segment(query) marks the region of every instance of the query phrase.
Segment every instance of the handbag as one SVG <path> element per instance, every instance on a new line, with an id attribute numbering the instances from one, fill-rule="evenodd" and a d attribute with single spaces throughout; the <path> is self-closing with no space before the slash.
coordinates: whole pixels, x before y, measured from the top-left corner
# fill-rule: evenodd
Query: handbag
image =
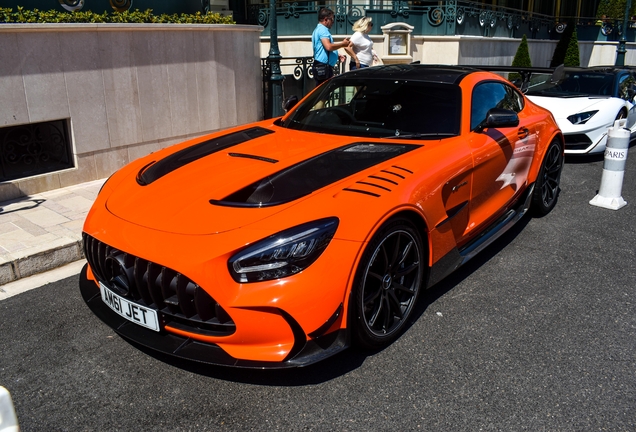
<path id="1" fill-rule="evenodd" d="M 314 60 L 313 65 L 313 72 L 314 78 L 319 80 L 323 80 L 327 79 L 330 75 L 329 74 L 329 70 L 330 66 L 328 64 L 324 63 Z"/>
<path id="2" fill-rule="evenodd" d="M 373 58 L 371 67 L 372 66 L 383 65 L 383 61 L 378 57 L 375 51 L 373 51 Z"/>

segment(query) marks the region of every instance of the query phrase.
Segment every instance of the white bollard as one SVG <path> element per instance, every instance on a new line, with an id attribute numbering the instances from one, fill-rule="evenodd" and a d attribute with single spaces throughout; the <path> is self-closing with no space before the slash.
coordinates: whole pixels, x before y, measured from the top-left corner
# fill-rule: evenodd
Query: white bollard
<path id="1" fill-rule="evenodd" d="M 0 432 L 19 432 L 19 428 L 15 412 L 11 398 L 9 392 L 5 388 L 0 386 Z"/>
<path id="2" fill-rule="evenodd" d="M 627 119 L 615 120 L 614 126 L 608 129 L 608 136 L 606 148 L 604 155 L 604 163 L 601 184 L 598 194 L 589 202 L 592 205 L 609 209 L 617 210 L 628 204 L 621 196 L 622 186 L 630 139 L 630 130 L 625 128 Z"/>

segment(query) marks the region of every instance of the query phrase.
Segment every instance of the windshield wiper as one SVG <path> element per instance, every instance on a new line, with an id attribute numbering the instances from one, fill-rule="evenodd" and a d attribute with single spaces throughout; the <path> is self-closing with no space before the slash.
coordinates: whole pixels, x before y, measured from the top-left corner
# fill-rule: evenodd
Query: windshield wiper
<path id="1" fill-rule="evenodd" d="M 455 136 L 457 134 L 451 133 L 442 133 L 436 132 L 438 133 L 401 133 L 398 135 L 383 137 L 385 139 L 415 139 L 422 138 L 439 137 L 439 138 Z"/>
<path id="2" fill-rule="evenodd" d="M 531 91 L 525 94 L 531 96 L 541 96 L 563 98 L 590 97 L 591 96 L 589 93 L 571 92 L 567 91 L 547 90 L 542 90 L 538 91 Z"/>

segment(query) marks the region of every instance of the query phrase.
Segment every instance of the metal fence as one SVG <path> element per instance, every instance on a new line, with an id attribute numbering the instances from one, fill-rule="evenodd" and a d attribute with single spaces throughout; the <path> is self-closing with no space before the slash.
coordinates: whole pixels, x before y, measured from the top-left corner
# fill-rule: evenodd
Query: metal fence
<path id="1" fill-rule="evenodd" d="M 349 34 L 353 23 L 362 16 L 371 16 L 375 24 L 371 34 L 381 34 L 381 25 L 397 22 L 404 22 L 414 27 L 414 34 L 423 35 L 468 35 L 492 37 L 520 37 L 524 34 L 530 38 L 549 39 L 551 34 L 556 31 L 555 17 L 490 4 L 456 0 L 438 1 L 368 0 L 368 3 L 354 3 L 345 0 L 325 1 L 280 2 L 277 9 L 278 36 L 310 34 L 317 22 L 317 11 L 322 7 L 329 7 L 335 12 L 335 20 L 330 33 L 335 34 Z M 267 3 L 249 5 L 248 19 L 251 23 L 264 26 L 263 35 L 269 35 L 270 13 Z"/>
<path id="2" fill-rule="evenodd" d="M 312 71 L 313 57 L 282 57 L 280 63 L 282 73 L 284 77 L 283 84 L 283 101 L 288 97 L 294 95 L 300 99 L 315 88 L 315 82 Z M 271 118 L 272 114 L 268 106 L 268 102 L 271 72 L 270 64 L 268 58 L 262 58 L 261 62 L 263 82 L 263 111 L 265 114 L 265 118 Z M 334 68 L 334 72 L 337 76 L 345 71 L 345 64 L 338 62 Z"/>

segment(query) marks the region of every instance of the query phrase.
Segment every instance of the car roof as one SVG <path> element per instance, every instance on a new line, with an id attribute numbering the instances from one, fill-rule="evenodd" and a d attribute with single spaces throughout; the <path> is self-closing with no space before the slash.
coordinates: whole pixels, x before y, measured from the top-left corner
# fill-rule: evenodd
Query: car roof
<path id="1" fill-rule="evenodd" d="M 431 82 L 440 83 L 453 84 L 457 85 L 465 77 L 471 73 L 478 72 L 478 70 L 472 67 L 439 65 L 403 64 L 397 64 L 393 65 L 385 65 L 368 68 L 364 68 L 348 72 L 338 76 L 343 79 L 350 78 L 387 79 L 407 79 L 413 81 Z"/>

